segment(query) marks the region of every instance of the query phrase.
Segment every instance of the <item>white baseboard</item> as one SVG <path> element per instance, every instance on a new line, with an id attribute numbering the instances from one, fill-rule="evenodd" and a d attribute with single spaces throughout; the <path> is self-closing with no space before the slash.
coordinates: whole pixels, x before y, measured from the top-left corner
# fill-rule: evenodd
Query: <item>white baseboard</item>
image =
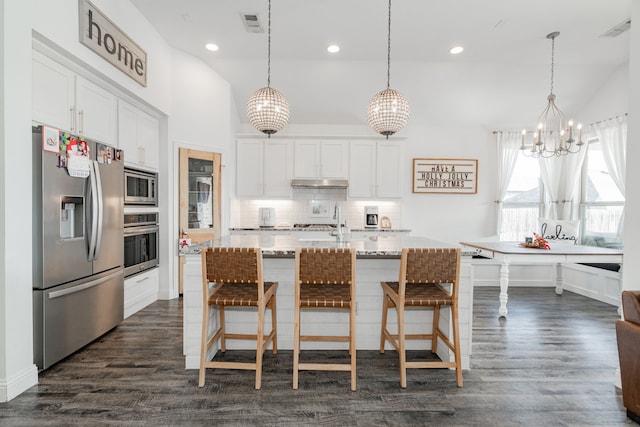
<path id="1" fill-rule="evenodd" d="M 38 373 L 36 365 L 34 364 L 12 377 L 5 379 L 0 379 L 0 402 L 6 402 L 12 399 L 38 383 Z"/>

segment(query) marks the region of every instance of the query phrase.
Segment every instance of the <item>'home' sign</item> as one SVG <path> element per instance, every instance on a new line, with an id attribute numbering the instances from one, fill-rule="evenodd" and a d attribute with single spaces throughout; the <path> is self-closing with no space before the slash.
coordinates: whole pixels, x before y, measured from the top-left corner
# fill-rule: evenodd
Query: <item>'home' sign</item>
<path id="1" fill-rule="evenodd" d="M 143 86 L 147 85 L 147 56 L 145 52 L 88 0 L 79 0 L 79 33 L 80 42 L 89 48 Z"/>

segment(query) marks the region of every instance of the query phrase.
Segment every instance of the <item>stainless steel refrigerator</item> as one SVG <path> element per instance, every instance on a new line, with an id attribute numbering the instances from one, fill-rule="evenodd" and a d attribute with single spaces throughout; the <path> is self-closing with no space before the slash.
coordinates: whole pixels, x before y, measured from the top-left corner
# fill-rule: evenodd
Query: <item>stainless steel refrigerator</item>
<path id="1" fill-rule="evenodd" d="M 84 173 L 88 171 L 88 177 L 71 176 L 67 157 L 44 149 L 42 126 L 32 128 L 32 138 L 34 158 L 33 195 L 33 243 L 34 362 L 40 370 L 45 369 L 96 339 L 123 321 L 124 292 L 123 219 L 123 163 L 113 147 L 87 140 L 81 144 L 88 149 L 88 158 L 83 159 Z M 49 142 L 54 145 L 52 137 Z"/>

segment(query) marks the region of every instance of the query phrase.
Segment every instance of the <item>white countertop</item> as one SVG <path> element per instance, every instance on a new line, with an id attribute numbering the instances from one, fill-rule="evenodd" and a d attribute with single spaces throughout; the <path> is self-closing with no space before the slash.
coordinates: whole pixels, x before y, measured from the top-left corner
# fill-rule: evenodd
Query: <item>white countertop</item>
<path id="1" fill-rule="evenodd" d="M 400 257 L 402 249 L 410 247 L 421 248 L 442 248 L 461 247 L 457 244 L 438 241 L 423 237 L 407 236 L 382 236 L 371 238 L 352 238 L 347 242 L 339 242 L 334 238 L 301 238 L 294 235 L 228 235 L 220 238 L 192 245 L 188 248 L 184 248 L 179 251 L 181 255 L 199 254 L 202 247 L 262 247 L 263 257 L 294 257 L 295 249 L 305 247 L 330 248 L 352 247 L 356 249 L 357 256 L 361 258 L 395 258 Z"/>

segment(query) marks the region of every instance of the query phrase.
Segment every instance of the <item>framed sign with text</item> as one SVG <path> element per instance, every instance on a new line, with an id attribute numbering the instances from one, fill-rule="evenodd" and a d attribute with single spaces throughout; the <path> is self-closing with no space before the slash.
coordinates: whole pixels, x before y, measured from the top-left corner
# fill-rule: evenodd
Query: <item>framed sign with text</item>
<path id="1" fill-rule="evenodd" d="M 478 159 L 459 159 L 413 158 L 413 193 L 432 193 L 455 194 L 477 194 L 477 173 Z"/>

